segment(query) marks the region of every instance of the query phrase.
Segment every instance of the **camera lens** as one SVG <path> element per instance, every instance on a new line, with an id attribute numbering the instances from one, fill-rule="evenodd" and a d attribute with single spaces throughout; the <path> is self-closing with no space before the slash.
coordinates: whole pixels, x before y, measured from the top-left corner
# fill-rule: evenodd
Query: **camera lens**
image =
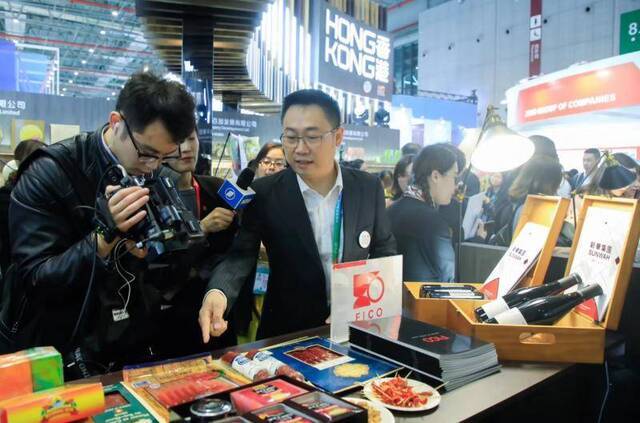
<path id="1" fill-rule="evenodd" d="M 216 399 L 201 399 L 192 404 L 190 408 L 190 412 L 192 417 L 191 421 L 196 422 L 210 422 L 225 416 L 233 410 L 232 405 L 227 401 Z"/>

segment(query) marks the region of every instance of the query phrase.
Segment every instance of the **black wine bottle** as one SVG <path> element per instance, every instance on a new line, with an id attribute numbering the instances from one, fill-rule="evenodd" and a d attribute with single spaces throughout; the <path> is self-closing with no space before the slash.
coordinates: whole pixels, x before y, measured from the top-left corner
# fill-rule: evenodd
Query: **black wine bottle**
<path id="1" fill-rule="evenodd" d="M 557 294 L 574 285 L 580 284 L 582 281 L 578 274 L 573 273 L 556 281 L 540 285 L 520 288 L 506 294 L 502 297 L 478 307 L 474 311 L 478 321 L 483 322 L 493 317 L 502 312 L 536 298 Z"/>
<path id="2" fill-rule="evenodd" d="M 568 294 L 544 297 L 531 300 L 523 304 L 518 307 L 512 308 L 490 319 L 485 323 L 515 324 L 526 325 L 530 324 L 545 325 L 550 325 L 556 322 L 569 312 L 576 306 L 591 298 L 595 297 L 603 293 L 602 289 L 599 284 L 593 284 Z"/>

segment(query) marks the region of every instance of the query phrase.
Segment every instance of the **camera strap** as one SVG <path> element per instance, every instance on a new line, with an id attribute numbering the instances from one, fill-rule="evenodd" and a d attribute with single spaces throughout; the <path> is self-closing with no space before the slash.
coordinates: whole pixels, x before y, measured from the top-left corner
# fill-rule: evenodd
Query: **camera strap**
<path id="1" fill-rule="evenodd" d="M 196 178 L 192 176 L 192 185 L 194 189 L 196 198 L 197 214 L 197 218 L 201 218 L 200 214 L 202 209 L 201 208 L 201 189 L 200 185 L 196 179 Z"/>

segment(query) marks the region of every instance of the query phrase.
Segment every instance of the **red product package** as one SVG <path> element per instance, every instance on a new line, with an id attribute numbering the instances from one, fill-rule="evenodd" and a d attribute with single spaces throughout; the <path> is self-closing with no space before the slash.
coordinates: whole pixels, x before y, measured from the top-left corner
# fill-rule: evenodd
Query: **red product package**
<path id="1" fill-rule="evenodd" d="M 291 397 L 308 392 L 304 389 L 280 379 L 277 379 L 262 383 L 243 389 L 231 393 L 231 401 L 240 415 L 263 407 L 281 402 Z"/>
<path id="2" fill-rule="evenodd" d="M 192 401 L 198 398 L 229 390 L 235 388 L 237 385 L 226 379 L 218 372 L 206 372 L 186 376 L 182 378 L 169 382 L 164 383 L 156 387 L 154 386 L 147 387 L 146 390 L 161 404 L 165 407 L 169 408 Z"/>
<path id="3" fill-rule="evenodd" d="M 279 404 L 256 411 L 252 413 L 260 422 L 277 423 L 320 423 L 319 421 L 285 405 Z"/>
<path id="4" fill-rule="evenodd" d="M 345 417 L 346 416 L 352 416 L 364 412 L 352 404 L 330 396 L 321 392 L 310 392 L 308 393 L 289 400 L 289 403 L 297 404 L 298 406 L 317 414 L 321 415 L 329 421 L 337 420 Z"/>

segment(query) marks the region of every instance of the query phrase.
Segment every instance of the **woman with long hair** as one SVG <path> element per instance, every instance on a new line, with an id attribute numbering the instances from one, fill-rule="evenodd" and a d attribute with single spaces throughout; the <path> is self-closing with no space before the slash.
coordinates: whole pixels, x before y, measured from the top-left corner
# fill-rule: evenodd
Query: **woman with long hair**
<path id="1" fill-rule="evenodd" d="M 509 189 L 508 193 L 510 202 L 509 206 L 502 208 L 496 216 L 496 225 L 497 231 L 490 243 L 493 244 L 507 246 L 511 243 L 513 233 L 518 222 L 525 200 L 528 195 L 545 195 L 552 196 L 556 195 L 562 180 L 562 167 L 558 161 L 548 157 L 543 156 L 535 157 L 535 156 L 520 169 L 518 175 Z"/>
<path id="2" fill-rule="evenodd" d="M 423 148 L 413 162 L 412 174 L 413 180 L 399 200 L 390 207 L 388 212 L 397 245 L 398 253 L 403 255 L 403 266 L 404 280 L 453 282 L 455 275 L 455 255 L 452 242 L 451 230 L 447 222 L 438 211 L 438 207 L 449 205 L 456 190 L 456 179 L 459 171 L 455 154 L 440 143 Z"/>
<path id="3" fill-rule="evenodd" d="M 407 154 L 400 159 L 395 165 L 393 173 L 393 181 L 391 189 L 392 196 L 391 200 L 395 201 L 399 200 L 408 187 L 412 169 L 412 162 L 416 156 L 413 154 Z"/>

